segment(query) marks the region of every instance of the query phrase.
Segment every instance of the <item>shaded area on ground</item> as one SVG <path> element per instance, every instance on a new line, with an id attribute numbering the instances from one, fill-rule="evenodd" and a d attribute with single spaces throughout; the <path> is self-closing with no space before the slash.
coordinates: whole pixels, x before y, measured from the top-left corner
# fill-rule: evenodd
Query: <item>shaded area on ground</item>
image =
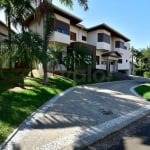
<path id="1" fill-rule="evenodd" d="M 149 150 L 150 148 L 150 129 L 149 131 L 150 125 L 150 115 L 147 116 L 135 122 L 121 130 L 106 137 L 105 139 L 98 141 L 84 149 L 85 150 L 134 150 L 132 149 L 141 150 Z"/>

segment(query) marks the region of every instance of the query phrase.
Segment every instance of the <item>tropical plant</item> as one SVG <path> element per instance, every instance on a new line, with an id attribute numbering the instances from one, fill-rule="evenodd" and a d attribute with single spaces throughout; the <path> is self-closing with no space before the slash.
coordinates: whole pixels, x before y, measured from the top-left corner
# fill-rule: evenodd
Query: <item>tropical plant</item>
<path id="1" fill-rule="evenodd" d="M 25 70 L 31 68 L 32 63 L 36 61 L 44 62 L 47 57 L 48 56 L 44 53 L 43 52 L 43 41 L 39 35 L 35 33 L 29 32 L 24 32 L 19 34 L 18 33 L 15 37 L 15 40 L 14 40 L 16 44 L 16 51 L 14 55 L 14 60 L 19 62 L 19 66 L 22 70 L 21 69 L 22 80 L 20 84 L 21 87 L 24 87 L 24 78 Z"/>
<path id="2" fill-rule="evenodd" d="M 5 13 L 6 20 L 8 28 L 8 47 L 10 55 L 11 55 L 12 49 L 12 40 L 11 42 L 12 36 L 11 23 L 11 19 L 12 9 L 14 8 L 13 1 L 14 0 L 1 0 L 0 3 L 0 9 L 3 9 Z M 11 70 L 12 67 L 12 62 L 10 57 L 10 59 L 9 66 Z"/>
<path id="3" fill-rule="evenodd" d="M 64 63 L 68 69 L 73 70 L 71 71 L 83 70 L 87 71 L 89 66 L 91 69 L 92 67 L 92 58 L 91 54 L 92 56 L 90 49 L 85 46 L 82 44 L 77 44 L 79 45 L 71 46 L 69 47 L 67 53 L 67 57 L 65 59 Z"/>
<path id="4" fill-rule="evenodd" d="M 55 46 L 54 47 L 50 47 L 48 50 L 49 59 L 50 63 L 50 68 L 52 68 L 52 72 L 54 76 L 55 69 L 60 63 L 60 66 L 61 66 L 60 62 L 61 63 L 62 60 L 63 48 L 60 44 L 55 44 Z"/>
<path id="5" fill-rule="evenodd" d="M 143 49 L 141 49 L 142 57 L 143 57 L 144 67 L 144 71 L 150 71 L 150 47 L 149 46 Z"/>
<path id="6" fill-rule="evenodd" d="M 33 6 L 32 7 L 32 3 L 31 0 L 23 0 L 19 1 L 21 0 L 17 1 L 19 0 L 14 0 L 13 3 L 14 6 L 12 11 L 11 20 L 12 23 L 16 28 L 18 24 L 19 25 L 21 26 L 21 31 L 24 32 L 25 28 L 24 21 L 33 13 L 34 13 L 35 10 Z"/>
<path id="7" fill-rule="evenodd" d="M 1 40 L 0 45 L 0 79 L 4 79 L 3 70 L 3 65 L 5 61 L 5 60 L 9 58 L 9 53 L 6 42 L 3 41 L 3 43 Z"/>

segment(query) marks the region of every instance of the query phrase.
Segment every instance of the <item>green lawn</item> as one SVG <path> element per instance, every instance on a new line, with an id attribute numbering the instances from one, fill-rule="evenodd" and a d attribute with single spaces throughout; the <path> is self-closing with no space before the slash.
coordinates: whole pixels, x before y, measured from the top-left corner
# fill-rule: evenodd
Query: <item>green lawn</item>
<path id="1" fill-rule="evenodd" d="M 17 70 L 10 71 L 6 70 L 4 72 L 5 80 L 0 80 L 0 143 L 2 143 L 12 131 L 34 111 L 48 100 L 59 93 L 70 87 L 77 85 L 91 83 L 109 81 L 114 81 L 117 79 L 112 77 L 108 77 L 103 74 L 97 74 L 94 79 L 90 79 L 86 77 L 79 75 L 77 75 L 75 79 L 77 79 L 76 82 L 70 79 L 73 75 L 65 77 L 61 76 L 57 76 L 49 78 L 49 86 L 44 86 L 42 83 L 42 79 L 40 78 L 31 78 L 29 77 L 25 78 L 25 89 L 18 88 L 18 85 L 21 80 L 19 74 L 20 70 L 15 69 Z"/>
<path id="2" fill-rule="evenodd" d="M 14 89 L 14 88 L 18 82 L 19 78 L 14 75 L 7 73 L 6 74 L 7 77 L 5 81 L 1 80 L 0 81 L 0 143 L 4 141 L 11 132 L 28 116 L 39 107 L 43 104 L 49 99 L 68 88 L 74 86 L 75 84 L 74 82 L 66 78 L 59 76 L 49 78 L 49 81 L 50 85 L 48 86 L 43 86 L 42 81 L 40 78 L 31 78 L 27 77 L 25 80 L 26 89 Z M 12 89 L 14 90 L 9 90 Z"/>
<path id="3" fill-rule="evenodd" d="M 142 85 L 140 86 L 135 88 L 136 92 L 138 93 L 143 97 L 149 101 L 150 101 L 150 83 L 148 84 Z"/>

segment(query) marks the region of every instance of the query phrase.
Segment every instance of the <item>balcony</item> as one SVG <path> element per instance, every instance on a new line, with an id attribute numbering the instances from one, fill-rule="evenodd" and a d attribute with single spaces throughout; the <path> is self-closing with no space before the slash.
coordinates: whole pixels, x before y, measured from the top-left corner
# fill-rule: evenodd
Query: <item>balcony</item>
<path id="1" fill-rule="evenodd" d="M 97 42 L 96 45 L 96 49 L 101 49 L 109 51 L 111 50 L 111 45 L 109 43 L 103 42 Z"/>
<path id="2" fill-rule="evenodd" d="M 54 31 L 52 36 L 51 37 L 51 41 L 54 41 L 66 44 L 70 44 L 70 35 L 62 33 L 55 31 Z"/>

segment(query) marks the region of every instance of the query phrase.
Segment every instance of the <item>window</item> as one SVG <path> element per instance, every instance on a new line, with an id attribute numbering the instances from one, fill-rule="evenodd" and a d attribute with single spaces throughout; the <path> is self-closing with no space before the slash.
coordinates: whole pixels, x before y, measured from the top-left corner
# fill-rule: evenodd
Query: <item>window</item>
<path id="1" fill-rule="evenodd" d="M 96 56 L 96 65 L 99 65 L 100 63 L 100 57 L 98 56 Z"/>
<path id="2" fill-rule="evenodd" d="M 113 61 L 111 61 L 110 64 L 113 65 L 116 63 Z"/>
<path id="3" fill-rule="evenodd" d="M 102 33 L 98 33 L 98 42 L 103 42 L 110 43 L 110 36 L 106 34 Z"/>
<path id="4" fill-rule="evenodd" d="M 118 63 L 122 64 L 122 59 L 120 59 L 119 58 Z"/>
<path id="5" fill-rule="evenodd" d="M 86 36 L 82 36 L 82 41 L 86 41 Z"/>
<path id="6" fill-rule="evenodd" d="M 74 41 L 76 41 L 76 33 L 72 32 L 70 32 L 70 39 Z"/>
<path id="7" fill-rule="evenodd" d="M 106 61 L 101 61 L 102 66 L 103 65 L 106 65 Z"/>
<path id="8" fill-rule="evenodd" d="M 58 33 L 62 33 L 68 35 L 69 35 L 70 31 L 69 32 L 70 28 L 69 30 L 69 24 L 66 23 L 59 20 L 55 20 L 55 31 L 60 32 Z"/>
<path id="9" fill-rule="evenodd" d="M 115 48 L 119 48 L 126 49 L 128 48 L 124 45 L 124 43 L 120 41 L 115 41 Z"/>

